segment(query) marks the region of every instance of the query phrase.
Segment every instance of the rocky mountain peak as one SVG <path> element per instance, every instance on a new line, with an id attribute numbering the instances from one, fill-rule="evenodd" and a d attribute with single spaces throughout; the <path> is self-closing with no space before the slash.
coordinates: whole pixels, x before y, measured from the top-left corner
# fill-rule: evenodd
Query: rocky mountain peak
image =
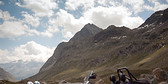
<path id="1" fill-rule="evenodd" d="M 103 29 L 101 29 L 95 25 L 93 24 L 88 23 L 88 24 L 85 25 L 81 30 L 81 32 L 86 32 L 87 30 L 87 33 L 95 34 L 100 31 Z"/>
<path id="2" fill-rule="evenodd" d="M 98 41 L 106 39 L 110 37 L 114 37 L 127 36 L 131 34 L 132 32 L 132 30 L 124 26 L 122 27 L 117 27 L 113 25 L 110 26 L 106 29 L 103 31 L 102 31 L 94 36 L 94 40 Z"/>
<path id="3" fill-rule="evenodd" d="M 168 7 L 167 9 L 159 11 L 158 11 L 153 14 L 141 25 L 138 27 L 142 27 L 152 25 L 156 25 L 161 24 L 167 21 L 168 21 Z"/>
<path id="4" fill-rule="evenodd" d="M 82 39 L 93 36 L 94 35 L 101 31 L 102 31 L 102 29 L 93 24 L 88 23 L 88 24 L 85 25 L 80 31 L 75 34 L 73 38 L 70 39 L 70 42 L 75 41 L 81 39 Z"/>

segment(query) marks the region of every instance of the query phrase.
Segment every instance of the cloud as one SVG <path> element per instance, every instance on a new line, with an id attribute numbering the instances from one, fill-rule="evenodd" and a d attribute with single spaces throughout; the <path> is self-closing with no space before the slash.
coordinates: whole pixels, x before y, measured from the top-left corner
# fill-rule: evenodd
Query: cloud
<path id="1" fill-rule="evenodd" d="M 57 28 L 62 28 L 58 31 L 62 32 L 63 37 L 67 38 L 71 38 L 74 34 L 75 33 L 80 30 L 83 26 L 89 22 L 90 21 L 86 21 L 88 20 L 83 18 L 85 17 L 82 17 L 78 19 L 76 19 L 73 15 L 62 9 L 60 9 L 59 12 L 56 13 L 56 15 L 57 17 L 52 19 L 49 21 L 50 25 L 54 25 L 55 27 L 55 28 L 59 29 Z"/>
<path id="2" fill-rule="evenodd" d="M 58 32 L 62 32 L 63 37 L 64 37 L 67 39 L 71 38 L 74 34 L 82 28 L 85 24 L 90 23 L 96 24 L 98 26 L 105 29 L 107 26 L 111 25 L 122 26 L 126 26 L 132 29 L 137 27 L 143 23 L 144 21 L 140 16 L 139 18 L 138 13 L 142 12 L 147 9 L 147 5 L 148 6 L 144 1 L 144 0 L 135 1 L 129 0 L 116 1 L 106 0 L 86 0 L 82 1 L 78 0 L 67 0 L 65 3 L 65 10 L 61 9 L 56 13 L 55 14 L 56 18 L 52 18 L 49 22 L 50 25 L 46 31 L 41 33 L 44 36 L 52 37 L 54 33 Z M 165 5 L 158 2 L 157 0 L 153 1 L 152 0 L 150 1 L 155 7 L 155 11 L 161 9 L 166 8 L 166 6 Z M 68 12 L 71 11 L 78 11 L 78 9 L 82 11 L 81 14 L 82 15 L 78 18 L 75 18 L 73 13 Z M 51 31 L 47 31 L 49 30 L 54 30 L 52 29 L 56 30 L 52 32 Z"/>
<path id="3" fill-rule="evenodd" d="M 49 17 L 53 15 L 54 11 L 53 10 L 58 8 L 58 3 L 57 5 L 56 1 L 52 0 L 23 0 L 23 5 L 17 2 L 16 1 L 16 5 L 20 6 L 18 7 L 23 7 L 29 9 L 34 12 L 36 16 L 48 16 Z"/>
<path id="4" fill-rule="evenodd" d="M 21 22 L 22 25 L 29 27 L 24 29 L 23 28 L 24 34 L 22 33 L 15 36 L 26 35 L 31 35 L 29 36 L 38 35 L 50 37 L 51 37 L 56 33 L 61 32 L 63 36 L 67 39 L 69 39 L 86 24 L 88 23 L 92 23 L 102 28 L 107 28 L 107 26 L 111 25 L 122 26 L 126 26 L 130 28 L 135 28 L 137 27 L 145 21 L 142 18 L 138 16 L 138 13 L 142 12 L 145 10 L 150 10 L 154 11 L 162 9 L 167 7 L 167 4 L 162 4 L 156 0 L 148 0 L 152 5 L 150 6 L 144 2 L 144 0 L 135 1 L 129 0 L 118 0 L 120 1 L 114 0 L 115 1 L 109 0 L 68 0 L 64 3 L 65 7 L 65 9 L 61 9 L 61 7 L 55 14 L 53 10 L 58 9 L 58 4 L 53 0 L 23 0 L 21 4 L 21 2 L 18 2 L 14 3 L 18 6 L 23 7 L 29 9 L 34 12 L 34 14 L 30 14 L 26 12 L 22 12 L 22 16 L 24 16 L 24 19 L 20 20 L 16 20 L 13 22 Z M 49 21 L 48 21 L 46 30 L 38 31 L 37 30 L 32 28 L 33 27 L 38 27 L 40 24 L 41 26 L 40 21 L 44 18 L 40 18 L 43 16 L 48 16 Z M 12 17 L 6 12 L 6 14 L 4 14 L 0 13 L 0 17 L 6 15 L 6 20 L 13 19 L 11 18 L 16 18 Z M 80 14 L 76 14 L 76 12 L 80 12 Z M 75 15 L 79 16 L 77 19 Z M 58 3 L 61 1 L 57 1 Z M 11 36 L 7 37 L 8 38 Z"/>
<path id="5" fill-rule="evenodd" d="M 124 17 L 122 23 L 123 24 L 119 26 L 124 26 L 128 27 L 132 29 L 136 28 L 141 25 L 144 21 L 141 17 L 137 16 L 137 17 L 126 16 L 128 17 Z"/>
<path id="6" fill-rule="evenodd" d="M 64 35 L 65 38 L 72 38 L 73 36 L 72 32 L 65 32 Z"/>
<path id="7" fill-rule="evenodd" d="M 0 38 L 8 38 L 12 39 L 16 37 L 18 37 L 24 35 L 30 35 L 28 36 L 39 35 L 40 33 L 40 32 L 34 29 L 30 29 L 27 25 L 22 23 L 22 21 L 17 21 L 13 20 L 15 21 L 12 20 L 10 21 L 4 21 L 0 26 L 0 31 L 1 35 L 0 33 Z"/>
<path id="8" fill-rule="evenodd" d="M 39 26 L 40 22 L 40 18 L 33 15 L 31 15 L 26 12 L 22 12 L 22 16 L 24 16 L 25 17 L 23 21 L 25 23 L 32 25 L 34 27 L 35 27 Z"/>
<path id="9" fill-rule="evenodd" d="M 58 29 L 56 24 L 52 24 L 48 23 L 51 24 L 47 27 L 49 28 L 47 29 L 42 32 L 38 31 L 35 29 L 34 29 L 36 27 L 38 27 L 40 24 L 40 17 L 33 15 L 30 14 L 24 11 L 22 11 L 22 16 L 25 18 L 21 19 L 17 19 L 9 14 L 9 12 L 0 10 L 0 19 L 4 20 L 3 21 L 1 25 L 0 23 L 0 38 L 8 38 L 12 39 L 23 35 L 33 36 L 36 35 L 40 35 L 50 37 L 54 36 L 53 35 L 53 33 L 55 33 L 59 31 L 59 29 Z M 33 28 L 32 27 L 33 27 L 35 27 Z"/>
<path id="10" fill-rule="evenodd" d="M 4 21 L 9 20 L 14 20 L 15 18 L 16 17 L 10 16 L 10 15 L 8 11 L 2 11 L 0 8 L 0 19 L 3 19 Z"/>
<path id="11" fill-rule="evenodd" d="M 3 5 L 4 4 L 1 0 L 0 3 L 0 5 Z"/>
<path id="12" fill-rule="evenodd" d="M 13 51 L 3 50 L 0 49 L 0 54 L 1 52 L 0 57 L 0 62 L 2 63 L 6 63 L 14 61 L 22 60 L 23 61 L 31 61 L 42 62 L 46 62 L 49 57 L 52 56 L 53 52 L 54 52 L 54 48 L 49 48 L 39 44 L 33 41 L 29 41 L 31 42 L 27 42 L 27 43 L 14 48 L 14 50 Z"/>
<path id="13" fill-rule="evenodd" d="M 73 14 L 67 12 L 66 10 L 60 9 L 59 12 L 56 13 L 56 18 L 50 19 L 49 22 L 50 25 L 54 25 L 55 29 L 57 29 L 60 31 L 58 32 L 62 32 L 63 37 L 65 37 L 67 39 L 71 38 L 74 34 L 82 28 L 85 24 L 90 23 L 96 24 L 97 26 L 105 29 L 106 28 L 110 25 L 125 26 L 129 27 L 130 28 L 135 28 L 137 27 L 144 22 L 143 19 L 137 16 L 132 17 L 132 12 L 129 11 L 129 9 L 123 6 L 117 6 L 107 7 L 99 6 L 97 7 L 93 7 L 85 11 L 80 18 L 75 18 Z M 51 35 L 55 32 L 47 32 L 43 34 L 45 34 L 49 36 L 53 36 Z M 59 27 L 61 29 L 58 29 Z"/>
<path id="14" fill-rule="evenodd" d="M 48 28 L 43 32 L 41 32 L 42 37 L 43 36 L 52 37 L 54 33 L 60 32 L 59 27 L 58 29 L 57 22 L 56 23 L 55 19 L 52 19 L 50 18 L 48 22 L 49 24 Z"/>
<path id="15" fill-rule="evenodd" d="M 4 11 L 0 10 L 0 18 L 5 21 L 0 25 L 0 31 L 1 35 L 0 33 L 0 38 L 10 38 L 23 35 L 27 32 L 24 31 L 29 28 L 27 26 L 22 24 L 21 22 L 17 21 L 16 21 L 15 17 L 10 16 L 10 14 L 6 11 Z"/>
<path id="16" fill-rule="evenodd" d="M 144 0 L 123 0 L 123 2 L 126 6 L 127 4 L 131 6 L 130 9 L 136 14 L 143 11 L 143 6 L 145 5 Z"/>
<path id="17" fill-rule="evenodd" d="M 161 3 L 157 0 L 148 0 L 152 5 L 153 3 L 153 6 L 149 6 L 149 5 L 144 6 L 145 9 L 154 11 L 163 10 L 167 8 L 168 8 L 168 4 L 164 4 L 163 2 L 163 4 Z"/>
<path id="18" fill-rule="evenodd" d="M 56 25 L 52 25 L 48 26 L 48 29 L 43 32 L 39 33 L 43 36 L 52 37 L 54 33 L 59 32 L 59 30 Z"/>
<path id="19" fill-rule="evenodd" d="M 85 10 L 94 6 L 94 0 L 67 0 L 65 4 L 66 7 L 65 8 L 69 10 L 75 10 L 79 8 L 79 7 L 83 7 L 81 8 Z"/>
<path id="20" fill-rule="evenodd" d="M 22 25 L 22 23 L 15 21 L 6 21 L 1 25 L 0 26 L 0 31 L 1 35 L 0 33 L 0 38 L 11 38 L 23 35 L 27 32 L 25 31 L 29 28 L 25 25 Z"/>
<path id="21" fill-rule="evenodd" d="M 111 25 L 122 26 L 126 26 L 130 28 L 134 28 L 137 27 L 144 22 L 143 19 L 137 16 L 135 17 L 132 16 L 132 12 L 130 12 L 127 8 L 123 6 L 111 7 L 107 7 L 97 6 L 99 7 L 95 7 L 89 10 L 84 13 L 84 17 L 89 18 L 90 18 L 90 21 L 98 26 L 102 28 L 107 28 L 107 26 Z M 133 21 L 137 20 L 136 21 L 136 22 Z"/>
<path id="22" fill-rule="evenodd" d="M 9 56 L 7 56 L 11 53 L 7 50 L 1 50 L 0 48 L 0 63 L 6 63 L 13 60 L 13 58 Z"/>
<path id="23" fill-rule="evenodd" d="M 94 2 L 99 5 L 107 7 L 108 6 L 116 6 L 121 5 L 119 1 L 120 0 L 95 0 Z"/>
<path id="24" fill-rule="evenodd" d="M 33 17 L 35 16 L 29 15 L 29 14 L 25 12 L 24 14 L 23 12 L 23 15 L 25 18 L 21 20 L 19 19 L 17 19 L 9 14 L 9 12 L 0 10 L 0 19 L 4 20 L 3 21 L 1 25 L 0 23 L 0 31 L 1 35 L 0 33 L 0 38 L 8 38 L 12 39 L 19 36 L 26 35 L 32 36 L 35 35 L 40 35 L 40 32 L 34 29 L 30 29 L 28 25 L 26 24 L 29 24 L 33 26 L 38 26 L 39 24 L 39 18 L 37 17 Z"/>

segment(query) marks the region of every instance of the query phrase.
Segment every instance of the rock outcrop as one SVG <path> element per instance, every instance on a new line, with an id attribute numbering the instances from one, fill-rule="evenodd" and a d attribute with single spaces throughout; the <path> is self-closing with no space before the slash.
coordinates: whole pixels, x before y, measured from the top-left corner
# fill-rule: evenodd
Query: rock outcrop
<path id="1" fill-rule="evenodd" d="M 168 75 L 167 71 L 164 70 L 160 68 L 155 68 L 152 72 L 152 74 L 141 74 L 140 78 L 143 78 L 151 82 L 149 83 L 151 84 L 168 84 Z"/>

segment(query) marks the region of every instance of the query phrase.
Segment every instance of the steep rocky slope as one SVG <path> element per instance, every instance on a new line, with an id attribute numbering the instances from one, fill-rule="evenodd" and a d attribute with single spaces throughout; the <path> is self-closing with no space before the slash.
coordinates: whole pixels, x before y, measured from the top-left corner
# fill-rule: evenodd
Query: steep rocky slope
<path id="1" fill-rule="evenodd" d="M 16 82 L 16 79 L 9 73 L 5 71 L 1 68 L 0 69 L 0 80 L 6 80 Z"/>
<path id="2" fill-rule="evenodd" d="M 88 24 L 83 27 L 69 42 L 64 42 L 59 44 L 56 49 L 52 57 L 51 56 L 45 64 L 44 64 L 39 73 L 34 76 L 29 78 L 29 79 L 34 80 L 49 81 L 72 80 L 81 80 L 81 79 L 88 70 L 94 70 L 100 77 L 105 78 L 107 77 L 119 67 L 127 66 L 128 67 L 132 70 L 140 70 L 144 71 L 152 69 L 158 67 L 164 68 L 168 68 L 167 64 L 168 58 L 167 59 L 168 43 L 168 9 L 165 10 L 156 12 L 149 18 L 139 27 L 135 29 L 132 30 L 126 27 L 117 27 L 113 25 L 109 26 L 107 29 L 103 30 L 99 28 L 92 24 Z"/>
<path id="3" fill-rule="evenodd" d="M 63 56 L 60 56 L 66 52 L 63 51 L 68 50 L 66 54 L 74 54 L 70 51 L 73 50 L 75 48 L 76 50 L 77 46 L 79 48 L 83 46 L 84 48 L 83 44 L 80 43 L 84 43 L 84 45 L 87 43 L 87 40 L 84 39 L 90 39 L 88 38 L 92 37 L 97 33 L 103 30 L 99 28 L 93 24 L 90 24 L 90 23 L 86 25 L 81 29 L 82 30 L 78 32 L 74 35 L 73 39 L 72 37 L 68 43 L 64 42 L 60 43 L 57 47 L 52 57 L 50 58 L 49 59 L 43 66 L 40 71 L 41 72 L 49 69 L 53 67 L 55 63 L 56 64 L 60 62 L 57 62 L 61 60 L 58 60 L 63 58 Z M 84 42 L 86 41 L 86 43 Z M 75 50 L 74 52 L 76 52 Z"/>

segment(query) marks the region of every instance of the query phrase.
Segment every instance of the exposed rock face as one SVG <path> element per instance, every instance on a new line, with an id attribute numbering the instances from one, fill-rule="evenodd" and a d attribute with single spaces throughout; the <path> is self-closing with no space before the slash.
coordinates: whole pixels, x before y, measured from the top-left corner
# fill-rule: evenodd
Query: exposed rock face
<path id="1" fill-rule="evenodd" d="M 53 67 L 54 65 L 54 64 L 58 63 L 59 60 L 57 60 L 62 58 L 62 57 L 60 58 L 60 57 L 62 54 L 62 52 L 63 54 L 65 49 L 66 51 L 68 47 L 68 49 L 75 48 L 76 44 L 75 46 L 75 41 L 77 43 L 76 41 L 82 41 L 80 40 L 84 41 L 89 38 L 93 36 L 103 30 L 101 29 L 95 25 L 93 24 L 88 23 L 88 24 L 84 26 L 81 30 L 82 31 L 77 32 L 74 36 L 74 37 L 70 39 L 69 43 L 63 42 L 59 44 L 54 52 L 53 56 L 50 58 L 49 59 L 43 66 L 40 71 L 41 72 L 49 69 Z M 77 44 L 79 46 L 83 44 Z M 74 44 L 73 46 L 70 45 Z M 71 53 L 70 51 L 69 53 Z"/>
<path id="2" fill-rule="evenodd" d="M 167 9 L 159 11 L 156 12 L 149 17 L 145 22 L 146 23 L 144 23 L 139 27 L 143 27 L 148 25 L 148 26 L 152 24 L 154 25 L 161 24 L 167 21 L 168 21 L 168 15 L 167 17 L 168 13 L 168 7 Z"/>
<path id="3" fill-rule="evenodd" d="M 92 36 L 93 36 L 99 32 L 103 30 L 102 29 L 93 24 L 87 23 L 89 24 L 87 24 L 78 32 L 74 35 L 75 36 L 71 38 L 70 41 L 70 42 L 80 40 L 91 37 Z"/>
<path id="4" fill-rule="evenodd" d="M 0 80 L 6 80 L 15 82 L 16 80 L 12 75 L 5 71 L 1 68 L 0 69 Z"/>
<path id="5" fill-rule="evenodd" d="M 57 63 L 58 58 L 60 57 L 61 53 L 63 53 L 63 49 L 67 43 L 65 42 L 63 42 L 59 44 L 55 50 L 53 56 L 49 58 L 47 62 L 44 64 L 40 70 L 40 72 L 42 72 L 48 70 L 53 67 L 55 63 Z"/>
<path id="6" fill-rule="evenodd" d="M 133 33 L 132 30 L 126 27 L 117 27 L 113 25 L 110 26 L 106 29 L 103 31 L 99 33 L 94 36 L 94 41 L 96 41 L 97 42 L 106 40 L 111 37 L 114 38 L 126 37 L 131 35 Z"/>

